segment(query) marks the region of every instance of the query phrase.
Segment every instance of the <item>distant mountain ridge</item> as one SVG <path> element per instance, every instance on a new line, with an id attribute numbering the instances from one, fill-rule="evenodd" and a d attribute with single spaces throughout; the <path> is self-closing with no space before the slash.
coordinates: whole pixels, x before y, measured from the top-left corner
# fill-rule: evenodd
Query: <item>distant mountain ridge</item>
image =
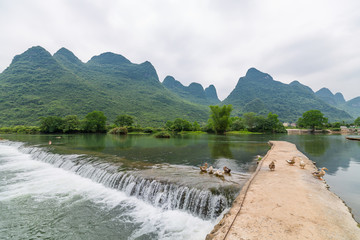
<path id="1" fill-rule="evenodd" d="M 347 112 L 354 118 L 356 118 L 360 116 L 360 97 L 357 97 L 346 102 L 342 94 L 343 93 L 338 92 L 334 95 L 330 90 L 326 88 L 322 88 L 314 94 L 325 102 L 329 104 Z"/>
<path id="2" fill-rule="evenodd" d="M 214 85 L 210 85 L 209 87 L 204 90 L 203 86 L 201 84 L 193 82 L 188 87 L 184 86 L 181 82 L 176 80 L 175 78 L 171 76 L 167 76 L 162 83 L 165 87 L 176 94 L 180 97 L 184 99 L 186 99 L 194 103 L 195 103 L 208 106 L 211 105 L 215 105 L 219 103 L 221 102 L 218 98 Z"/>
<path id="3" fill-rule="evenodd" d="M 112 53 L 105 53 L 93 57 L 86 63 L 81 62 L 72 52 L 64 48 L 59 49 L 53 56 L 42 47 L 37 46 L 31 48 L 19 55 L 15 56 L 10 66 L 0 74 L 0 125 L 36 124 L 40 116 L 55 116 L 76 115 L 82 117 L 89 112 L 96 110 L 103 111 L 108 118 L 109 122 L 113 121 L 118 114 L 128 114 L 136 116 L 138 123 L 151 126 L 162 126 L 168 120 L 173 120 L 177 117 L 183 118 L 193 121 L 206 122 L 208 115 L 208 107 L 186 101 L 162 86 L 159 80 L 155 69 L 149 61 L 139 64 L 132 63 L 123 56 Z"/>
<path id="4" fill-rule="evenodd" d="M 303 112 L 313 109 L 321 110 L 327 118 L 328 117 L 330 121 L 341 121 L 339 120 L 351 121 L 352 117 L 346 112 L 330 105 L 317 97 L 313 91 L 308 87 L 296 81 L 289 84 L 285 84 L 274 80 L 270 75 L 262 72 L 254 68 L 250 68 L 247 72 L 245 76 L 240 78 L 235 88 L 230 94 L 221 104 L 232 104 L 237 114 L 240 114 L 251 111 L 264 114 L 271 112 L 278 114 L 281 121 L 296 122 Z"/>
<path id="5" fill-rule="evenodd" d="M 167 76 L 161 84 L 159 80 L 156 70 L 152 64 L 147 61 L 140 64 L 133 63 L 122 55 L 108 52 L 92 57 L 88 62 L 84 63 L 66 48 L 61 48 L 53 55 L 40 46 L 36 46 L 14 57 L 10 65 L 0 75 L 0 126 L 9 126 L 23 124 L 32 125 L 36 124 L 41 116 L 56 116 L 77 115 L 82 118 L 88 113 L 95 110 L 103 111 L 108 118 L 110 124 L 118 114 L 129 114 L 135 116 L 139 124 L 150 126 L 162 126 L 168 120 L 179 118 L 205 123 L 210 115 L 208 105 L 225 104 L 232 104 L 234 109 L 233 114 L 238 115 L 247 112 L 254 112 L 265 115 L 270 111 L 279 115 L 281 121 L 295 122 L 306 110 L 317 109 L 323 112 L 330 121 L 351 121 L 360 115 L 360 97 L 346 101 L 341 93 L 332 94 L 328 89 L 324 88 L 315 93 L 308 87 L 297 81 L 287 84 L 276 81 L 269 75 L 251 67 L 244 77 L 240 78 L 235 88 L 224 101 L 220 102 L 214 85 L 204 88 L 200 83 L 192 83 L 187 87 L 171 76 Z"/>

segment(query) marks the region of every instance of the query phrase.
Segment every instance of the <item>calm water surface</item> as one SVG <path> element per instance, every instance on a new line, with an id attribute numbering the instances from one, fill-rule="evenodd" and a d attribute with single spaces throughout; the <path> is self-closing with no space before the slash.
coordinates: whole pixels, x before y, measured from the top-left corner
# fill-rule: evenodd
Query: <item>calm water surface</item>
<path id="1" fill-rule="evenodd" d="M 296 144 L 299 150 L 304 153 L 320 167 L 326 166 L 329 170 L 325 178 L 331 190 L 341 197 L 352 210 L 356 220 L 360 219 L 360 142 L 346 140 L 344 136 L 338 135 L 267 135 L 221 136 L 208 135 L 190 136 L 168 139 L 156 139 L 150 136 L 130 136 L 94 135 L 39 135 L 33 136 L 1 135 L 11 141 L 0 141 L 0 237 L 4 239 L 204 239 L 207 233 L 212 229 L 228 206 L 225 202 L 229 197 L 229 189 L 239 191 L 242 185 L 233 183 L 234 181 L 244 183 L 256 166 L 255 155 L 264 155 L 269 149 L 267 142 L 271 140 L 285 140 Z M 231 168 L 235 174 L 224 181 L 199 174 L 198 167 L 206 162 L 218 169 L 225 165 Z M 47 145 L 50 139 L 53 145 Z"/>

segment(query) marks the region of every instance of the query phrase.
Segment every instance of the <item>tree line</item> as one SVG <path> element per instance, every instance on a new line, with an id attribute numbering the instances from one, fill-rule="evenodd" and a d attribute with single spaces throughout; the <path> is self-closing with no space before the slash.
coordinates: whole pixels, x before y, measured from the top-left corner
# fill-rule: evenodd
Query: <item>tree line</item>
<path id="1" fill-rule="evenodd" d="M 153 128 L 149 127 L 143 128 L 136 124 L 134 125 L 135 121 L 134 117 L 126 114 L 118 115 L 112 125 L 106 125 L 107 118 L 102 111 L 94 111 L 89 113 L 82 119 L 75 115 L 69 115 L 64 117 L 54 116 L 40 117 L 40 126 L 18 126 L 11 128 L 0 128 L 0 132 L 36 133 L 40 132 L 45 133 L 102 133 L 107 132 L 115 134 L 126 134 L 129 132 L 137 132 L 150 133 L 162 131 L 175 133 L 187 131 L 199 131 L 211 133 L 222 134 L 231 131 L 243 131 L 269 133 L 286 133 L 286 129 L 278 119 L 278 115 L 270 112 L 265 116 L 251 112 L 245 113 L 240 116 L 231 117 L 232 106 L 228 105 L 220 106 L 210 106 L 210 115 L 207 123 L 200 124 L 196 121 L 192 123 L 185 119 L 177 118 L 173 121 L 167 121 L 162 128 Z M 341 123 L 330 123 L 319 110 L 311 110 L 304 113 L 297 122 L 297 127 L 309 127 L 314 130 L 317 128 L 340 128 Z M 360 126 L 360 116 L 354 122 L 355 126 Z"/>

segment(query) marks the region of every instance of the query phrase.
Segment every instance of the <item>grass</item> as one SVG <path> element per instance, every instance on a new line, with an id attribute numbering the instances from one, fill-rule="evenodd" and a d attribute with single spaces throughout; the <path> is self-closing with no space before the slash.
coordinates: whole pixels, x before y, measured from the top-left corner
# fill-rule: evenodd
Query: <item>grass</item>
<path id="1" fill-rule="evenodd" d="M 136 131 L 137 132 L 128 132 L 128 135 L 149 135 L 152 133 L 148 133 Z"/>
<path id="2" fill-rule="evenodd" d="M 182 131 L 177 134 L 186 135 L 198 135 L 207 134 L 206 132 L 200 131 Z"/>
<path id="3" fill-rule="evenodd" d="M 262 134 L 264 133 L 255 132 L 251 132 L 244 130 L 242 131 L 230 131 L 225 133 L 228 135 L 242 135 L 257 134 Z"/>

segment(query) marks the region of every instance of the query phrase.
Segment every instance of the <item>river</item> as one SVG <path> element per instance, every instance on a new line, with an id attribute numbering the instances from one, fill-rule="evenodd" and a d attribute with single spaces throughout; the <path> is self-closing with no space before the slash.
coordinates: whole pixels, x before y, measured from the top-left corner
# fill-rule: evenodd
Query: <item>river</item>
<path id="1" fill-rule="evenodd" d="M 340 135 L 265 135 L 219 136 L 210 135 L 186 136 L 169 139 L 157 139 L 150 136 L 121 136 L 88 134 L 86 135 L 2 135 L 6 140 L 0 141 L 0 236 L 5 239 L 204 239 L 231 205 L 232 201 L 256 167 L 255 155 L 264 155 L 269 149 L 268 140 L 286 140 L 292 142 L 320 167 L 324 166 L 330 169 L 325 178 L 331 190 L 337 194 L 351 207 L 356 218 L 360 217 L 359 194 L 360 172 L 360 142 L 350 142 Z M 198 167 L 206 162 L 218 169 L 227 166 L 232 169 L 233 174 L 222 179 L 208 174 L 200 174 Z"/>

